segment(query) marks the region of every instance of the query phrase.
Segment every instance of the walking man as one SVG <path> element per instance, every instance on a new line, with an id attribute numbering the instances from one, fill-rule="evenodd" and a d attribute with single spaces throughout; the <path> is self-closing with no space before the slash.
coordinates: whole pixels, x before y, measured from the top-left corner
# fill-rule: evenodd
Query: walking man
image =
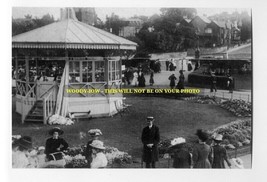
<path id="1" fill-rule="evenodd" d="M 150 117 L 152 116 L 148 117 L 147 116 L 146 122 L 147 120 L 147 126 L 143 129 L 141 139 L 142 139 L 143 147 L 143 154 L 142 158 L 146 165 L 146 168 L 155 168 L 155 162 L 158 161 L 158 146 L 157 146 L 160 140 L 159 128 L 155 125 L 153 124 L 154 122 L 154 117 Z"/>

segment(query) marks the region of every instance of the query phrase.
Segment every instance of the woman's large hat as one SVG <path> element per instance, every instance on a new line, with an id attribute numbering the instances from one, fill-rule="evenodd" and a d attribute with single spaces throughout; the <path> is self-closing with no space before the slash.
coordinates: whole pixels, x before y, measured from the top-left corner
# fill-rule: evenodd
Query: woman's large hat
<path id="1" fill-rule="evenodd" d="M 32 138 L 28 136 L 24 136 L 22 137 L 17 140 L 16 141 L 14 144 L 15 146 L 19 146 L 26 150 L 29 149 L 33 148 L 32 147 Z"/>
<path id="2" fill-rule="evenodd" d="M 61 135 L 65 132 L 58 127 L 55 127 L 49 131 L 49 135 L 53 135 L 54 132 L 58 132 L 59 135 Z"/>
<path id="3" fill-rule="evenodd" d="M 94 140 L 90 145 L 91 147 L 104 150 L 105 148 L 103 142 L 99 140 Z"/>

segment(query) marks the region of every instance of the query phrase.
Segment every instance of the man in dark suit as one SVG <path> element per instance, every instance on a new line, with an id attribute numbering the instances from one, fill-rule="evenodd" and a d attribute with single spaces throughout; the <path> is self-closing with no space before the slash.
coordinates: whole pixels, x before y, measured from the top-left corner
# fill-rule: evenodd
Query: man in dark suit
<path id="1" fill-rule="evenodd" d="M 155 162 L 158 161 L 158 146 L 157 146 L 160 140 L 159 128 L 153 124 L 154 120 L 154 118 L 152 117 L 147 117 L 147 125 L 149 125 L 145 127 L 142 132 L 142 137 L 141 137 L 143 145 L 143 157 L 142 155 L 143 160 L 146 164 L 146 168 L 155 168 Z"/>

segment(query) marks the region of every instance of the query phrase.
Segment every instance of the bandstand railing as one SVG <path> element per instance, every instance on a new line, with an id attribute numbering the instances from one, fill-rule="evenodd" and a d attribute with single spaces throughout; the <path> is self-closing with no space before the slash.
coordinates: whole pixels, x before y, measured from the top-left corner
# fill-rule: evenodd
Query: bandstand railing
<path id="1" fill-rule="evenodd" d="M 37 100 L 36 89 L 36 82 L 31 83 L 27 84 L 23 81 L 17 81 L 17 94 L 21 96 L 21 106 L 22 112 L 21 110 L 22 116 L 22 122 L 23 124 L 26 117 L 30 111 L 33 107 Z M 27 93 L 26 92 L 26 86 L 29 89 Z"/>
<path id="2" fill-rule="evenodd" d="M 56 103 L 56 99 L 55 94 L 56 96 L 56 91 L 55 86 L 51 88 L 50 88 L 46 94 L 46 95 L 43 96 L 43 123 L 46 124 L 47 124 L 47 120 L 50 116 L 54 114 L 55 110 Z"/>

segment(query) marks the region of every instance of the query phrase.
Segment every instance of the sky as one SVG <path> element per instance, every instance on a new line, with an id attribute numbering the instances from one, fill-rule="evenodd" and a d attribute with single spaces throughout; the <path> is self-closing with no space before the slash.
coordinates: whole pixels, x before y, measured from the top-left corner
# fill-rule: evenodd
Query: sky
<path id="1" fill-rule="evenodd" d="M 104 8 L 100 7 L 102 8 L 95 8 L 96 13 L 99 18 L 103 21 L 105 21 L 106 14 L 110 16 L 113 12 L 117 15 L 122 18 L 129 18 L 135 15 L 141 15 L 150 16 L 154 14 L 160 14 L 160 8 Z M 29 14 L 33 16 L 33 17 L 37 17 L 39 18 L 48 13 L 54 16 L 55 19 L 58 19 L 60 16 L 60 8 L 54 8 L 56 7 L 47 8 L 43 7 L 39 8 L 27 7 L 20 8 L 22 7 L 13 7 L 12 10 L 12 17 L 15 18 L 23 18 L 25 14 L 26 15 Z M 249 9 L 239 8 L 240 9 L 234 8 L 204 8 L 196 8 L 197 10 L 198 15 L 202 15 L 205 14 L 208 16 L 212 15 L 226 11 L 226 12 L 231 13 L 237 10 L 238 12 L 247 11 L 249 12 Z"/>

